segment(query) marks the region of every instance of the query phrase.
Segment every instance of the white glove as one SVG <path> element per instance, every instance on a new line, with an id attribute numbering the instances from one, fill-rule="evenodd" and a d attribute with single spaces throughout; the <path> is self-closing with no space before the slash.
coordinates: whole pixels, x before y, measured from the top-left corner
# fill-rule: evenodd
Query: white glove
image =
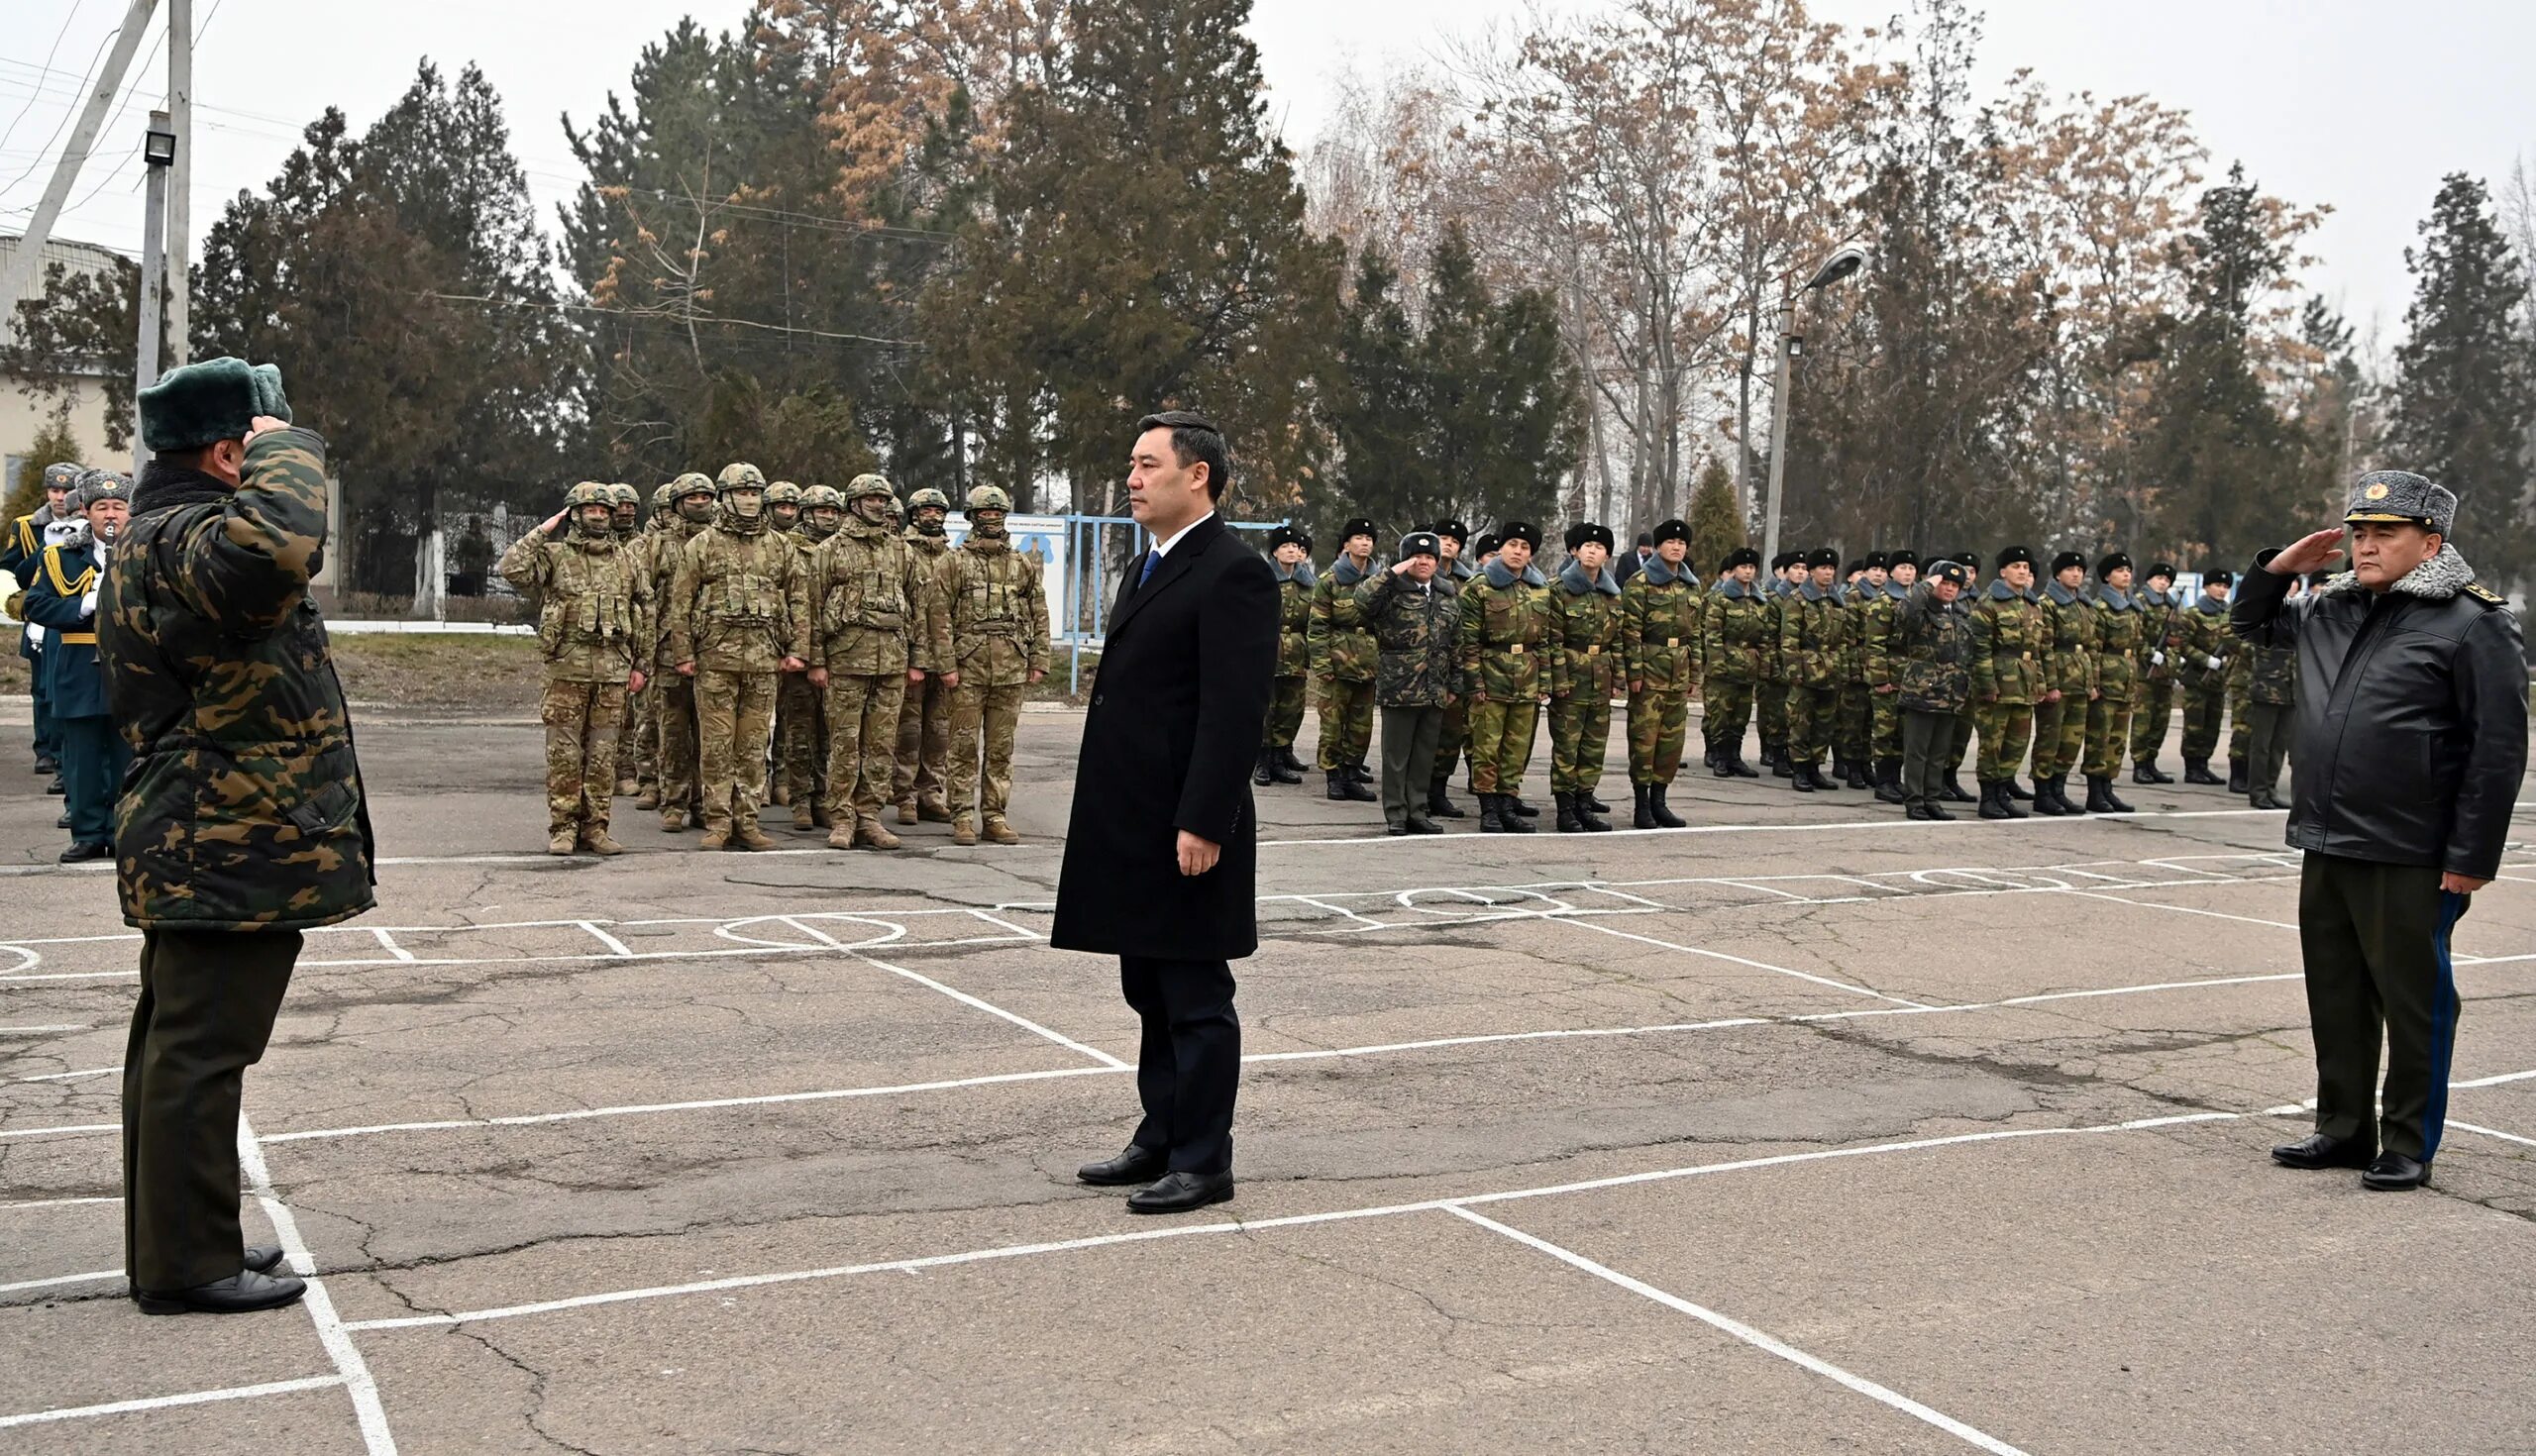
<path id="1" fill-rule="evenodd" d="M 98 607 L 98 588 L 92 585 L 83 595 L 80 605 L 83 616 L 94 617 Z"/>
<path id="2" fill-rule="evenodd" d="M 44 629 L 40 624 L 28 623 L 25 628 L 25 640 L 37 651 L 41 653 L 45 639 Z"/>
<path id="3" fill-rule="evenodd" d="M 2215 656 L 2207 656 L 2205 660 L 2206 668 L 2211 671 L 2218 671 L 2223 667 L 2222 660 Z"/>
<path id="4" fill-rule="evenodd" d="M 2152 652 L 2151 661 L 2153 666 L 2164 666 L 2166 661 L 2162 650 Z"/>

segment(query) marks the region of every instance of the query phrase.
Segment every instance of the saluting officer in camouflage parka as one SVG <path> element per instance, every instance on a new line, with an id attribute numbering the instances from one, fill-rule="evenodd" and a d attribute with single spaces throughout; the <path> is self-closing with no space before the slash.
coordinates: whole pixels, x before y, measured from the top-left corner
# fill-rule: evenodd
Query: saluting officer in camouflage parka
<path id="1" fill-rule="evenodd" d="M 1608 832 L 1607 807 L 1595 794 L 1604 769 L 1615 690 L 1624 683 L 1623 591 L 1609 565 L 1616 539 L 1608 526 L 1587 521 L 1570 527 L 1564 540 L 1569 559 L 1548 593 L 1560 646 L 1551 670 L 1552 758 L 1551 782 L 1559 832 Z M 1696 623 L 1696 589 L 1690 619 Z"/>
<path id="2" fill-rule="evenodd" d="M 1279 650 L 1261 749 L 1253 773 L 1253 784 L 1300 783 L 1302 767 L 1291 751 L 1305 711 L 1311 676 L 1310 630 L 1316 573 L 1310 561 L 1311 537 L 1292 525 L 1283 525 L 1270 532 L 1268 544 L 1279 588 L 1280 618 Z"/>
<path id="3" fill-rule="evenodd" d="M 1627 727 L 1635 828 L 1680 828 L 1685 822 L 1668 807 L 1669 786 L 1677 775 L 1687 735 L 1688 697 L 1699 683 L 1706 648 L 1704 624 L 1712 596 L 1702 590 L 1687 556 L 1689 530 L 1685 522 L 1672 518 L 1653 528 L 1652 550 L 1623 587 L 1621 637 L 1628 701 Z"/>
<path id="4" fill-rule="evenodd" d="M 1787 683 L 1787 729 L 1792 787 L 1799 791 L 1828 790 L 1838 786 L 1820 771 L 1834 732 L 1847 627 L 1834 585 L 1841 562 L 1838 551 L 1824 547 L 1807 558 L 1808 579 L 1783 601 L 1779 647 Z"/>
<path id="5" fill-rule="evenodd" d="M 520 538 L 502 557 L 496 570 L 519 591 L 536 599 L 546 681 L 541 709 L 546 741 L 549 854 L 590 853 L 613 856 L 623 849 L 608 833 L 625 695 L 642 689 L 653 628 L 650 584 L 615 531 L 612 491 L 603 483 L 584 481 L 569 492 L 566 508 Z"/>
<path id="6" fill-rule="evenodd" d="M 939 670 L 905 689 L 897 738 L 893 789 L 899 825 L 951 821 L 945 795 L 950 740 L 951 689 Z M 938 573 L 941 559 L 951 549 L 946 526 L 950 500 L 940 489 L 925 487 L 910 493 L 903 508 L 908 521 L 899 536 L 929 572 Z"/>
<path id="7" fill-rule="evenodd" d="M 1426 803 L 1427 816 L 1438 819 L 1460 819 L 1468 816 L 1449 796 L 1450 779 L 1467 748 L 1469 699 L 1456 693 L 1445 710 L 1438 734 Z M 1439 549 L 1438 576 L 1451 582 L 1458 594 L 1478 572 L 1470 554 L 1464 548 L 1471 540 L 1469 529 L 1460 519 L 1447 518 L 1431 524 L 1426 530 L 1437 538 Z"/>
<path id="8" fill-rule="evenodd" d="M 2239 651 L 2239 641 L 2230 630 L 2228 592 L 2234 584 L 2234 573 L 2217 568 L 2203 574 L 2201 589 L 2192 602 L 2178 611 L 2179 676 L 2183 693 L 2183 732 L 2181 749 L 2185 783 L 2218 786 L 2227 781 L 2210 772 L 2209 762 L 2218 745 L 2226 710 L 2228 662 Z"/>
<path id="9" fill-rule="evenodd" d="M 2134 701 L 2129 743 L 2135 784 L 2158 784 L 2175 781 L 2158 764 L 2167 733 L 2180 665 L 2181 601 L 2172 591 L 2176 568 L 2161 561 L 2152 565 L 2142 587 L 2133 595 L 2145 618 L 2140 657 L 2140 685 Z"/>
<path id="10" fill-rule="evenodd" d="M 1462 591 L 1458 639 L 1464 689 L 1471 699 L 1468 722 L 1475 790 L 1482 801 L 1482 832 L 1533 833 L 1520 795 L 1521 780 L 1533 748 L 1540 706 L 1548 700 L 1559 647 L 1547 580 L 1532 563 L 1539 532 L 1531 523 L 1515 521 L 1504 526 L 1497 555 Z"/>
<path id="11" fill-rule="evenodd" d="M 1719 585 L 1705 596 L 1701 629 L 1703 672 L 1703 733 L 1712 774 L 1718 778 L 1758 778 L 1758 771 L 1744 760 L 1742 749 L 1763 676 L 1763 659 L 1776 653 L 1776 609 L 1759 578 L 1760 554 L 1747 546 L 1731 551 L 1721 560 Z"/>
<path id="12" fill-rule="evenodd" d="M 1356 587 L 1371 575 L 1376 527 L 1370 519 L 1350 519 L 1342 529 L 1342 552 L 1315 585 L 1308 641 L 1319 699 L 1320 738 L 1318 761 L 1325 776 L 1325 795 L 1332 800 L 1376 801 L 1365 757 L 1370 747 L 1374 712 L 1378 655 L 1372 636 L 1364 630 L 1355 598 Z"/>
<path id="13" fill-rule="evenodd" d="M 1002 488 L 982 485 L 971 489 L 966 506 L 970 529 L 961 546 L 936 563 L 935 578 L 942 601 L 940 634 L 920 662 L 939 666 L 953 692 L 948 791 L 955 845 L 1020 843 L 1006 818 L 1015 733 L 1025 689 L 1043 678 L 1050 656 L 1049 613 L 1038 563 L 1012 549 L 1004 524 L 1011 502 Z"/>
<path id="14" fill-rule="evenodd" d="M 922 683 L 937 665 L 917 655 L 942 641 L 941 605 L 931 565 L 888 527 L 888 507 L 897 495 L 886 477 L 870 472 L 856 477 L 843 492 L 848 510 L 840 525 L 811 557 L 809 599 L 815 621 L 808 680 L 824 691 L 831 847 L 894 850 L 900 842 L 880 820 L 894 793 L 895 754 L 903 698 L 909 683 Z"/>
<path id="15" fill-rule="evenodd" d="M 2045 584 L 2041 601 L 2050 639 L 2050 663 L 2043 695 L 2038 701 L 2032 767 L 2035 783 L 2035 811 L 2049 816 L 2077 815 L 2087 811 L 2066 796 L 2065 778 L 2082 760 L 2088 705 L 2096 694 L 2096 664 L 2092 649 L 2095 632 L 2094 612 L 2080 589 L 2086 577 L 2086 558 L 2080 553 L 2065 550 L 2052 560 L 2052 579 Z"/>
<path id="16" fill-rule="evenodd" d="M 804 670 L 809 625 L 802 556 L 790 536 L 770 530 L 764 476 L 753 464 L 734 463 L 717 477 L 718 506 L 712 525 L 686 543 L 671 589 L 669 639 L 680 676 L 693 678 L 705 833 L 699 847 L 717 850 L 735 842 L 750 851 L 774 847 L 757 822 L 779 677 Z"/>
<path id="17" fill-rule="evenodd" d="M 1972 650 L 1969 618 L 1954 608 L 1968 573 L 1952 560 L 1934 564 L 1930 576 L 1912 589 L 1897 614 L 1891 652 L 1899 702 L 1904 714 L 1905 765 L 1903 781 L 1909 819 L 1952 820 L 1955 816 L 1943 806 L 1943 778 L 1952 765 L 1954 723 L 1967 700 Z"/>
<path id="18" fill-rule="evenodd" d="M 2088 780 L 2088 812 L 2131 812 L 2131 807 L 2116 795 L 2111 784 L 2129 745 L 2130 714 L 2145 652 L 2146 617 L 2130 594 L 2133 566 L 2126 554 L 2115 552 L 2102 559 L 2097 566 L 2098 582 L 2092 601 L 2097 695 L 2089 702 L 2084 771 Z"/>
<path id="19" fill-rule="evenodd" d="M 2030 816 L 2009 793 L 2009 785 L 2024 761 L 2032 739 L 2037 701 L 2043 693 L 2050 650 L 2049 627 L 2040 604 L 2030 595 L 2035 564 L 2030 549 L 2016 545 L 1999 552 L 1996 576 L 1970 610 L 1970 693 L 1978 734 L 1977 777 L 1981 790 L 1979 816 L 1986 819 L 2016 819 Z"/>
<path id="20" fill-rule="evenodd" d="M 1396 836 L 1444 832 L 1422 811 L 1432 778 L 1431 758 L 1445 708 L 1458 698 L 1458 591 L 1440 569 L 1441 545 L 1432 532 L 1413 532 L 1401 541 L 1396 565 L 1361 581 L 1355 593 L 1360 618 L 1379 646 L 1377 690 L 1382 718 L 1382 803 L 1388 833 Z"/>

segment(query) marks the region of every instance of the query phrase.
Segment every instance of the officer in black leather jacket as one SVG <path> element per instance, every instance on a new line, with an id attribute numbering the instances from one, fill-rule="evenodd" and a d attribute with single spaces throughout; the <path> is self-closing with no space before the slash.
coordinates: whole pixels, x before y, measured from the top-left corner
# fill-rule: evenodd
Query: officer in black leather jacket
<path id="1" fill-rule="evenodd" d="M 2297 612 L 2296 766 L 2286 841 L 2304 852 L 2300 908 L 2303 960 L 2320 1076 L 2315 1135 L 2272 1151 L 2276 1161 L 2299 1168 L 2362 1167 L 2367 1188 L 2404 1190 L 2424 1183 L 2440 1142 L 2459 1007 L 2449 948 L 2453 925 L 2497 872 L 2527 755 L 2528 681 L 2519 623 L 2501 598 L 2482 585 L 2447 537 L 2457 497 L 2419 474 L 2378 470 L 2354 482 L 2343 528 L 2324 530 L 2257 559 L 2230 613 L 2234 632 L 2252 639 L 2284 610 Z M 2293 604 L 2284 600 L 2296 573 L 2334 563 L 2348 528 L 2353 566 Z M 2387 1052 L 2382 1112 L 2371 1124 L 2381 1032 Z"/>

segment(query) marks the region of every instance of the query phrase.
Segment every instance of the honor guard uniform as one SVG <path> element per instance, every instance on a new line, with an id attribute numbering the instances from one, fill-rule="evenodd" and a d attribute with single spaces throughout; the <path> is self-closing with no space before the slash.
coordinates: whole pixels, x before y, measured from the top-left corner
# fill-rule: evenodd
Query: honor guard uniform
<path id="1" fill-rule="evenodd" d="M 1556 826 L 1560 832 L 1608 832 L 1607 807 L 1595 794 L 1604 770 L 1615 686 L 1619 686 L 1623 621 L 1622 589 L 1610 567 L 1615 538 L 1609 527 L 1594 522 L 1571 525 L 1564 539 L 1568 558 L 1549 595 L 1559 641 L 1552 672 L 1552 789 L 1557 811 Z M 1696 591 L 1688 620 L 1697 623 Z M 1673 751 L 1678 762 L 1679 735 Z"/>
<path id="2" fill-rule="evenodd" d="M 77 513 L 73 497 L 88 472 L 75 463 L 48 465 L 43 473 L 44 504 L 11 522 L 0 546 L 0 569 L 11 572 L 19 594 L 31 587 L 44 551 L 50 546 L 69 543 L 79 535 L 84 524 Z M 47 676 L 42 672 L 40 657 L 48 629 L 29 620 L 13 601 L 11 615 L 25 623 L 16 649 L 29 666 L 33 714 L 35 771 L 40 776 L 53 776 L 51 792 L 64 793 L 64 782 L 59 777 L 59 743 L 53 724 Z"/>
<path id="3" fill-rule="evenodd" d="M 1468 719 L 1475 791 L 1483 802 L 1482 832 L 1532 833 L 1520 793 L 1521 781 L 1533 746 L 1539 708 L 1551 685 L 1558 646 L 1547 580 L 1531 562 L 1539 534 L 1532 524 L 1516 520 L 1504 526 L 1499 551 L 1460 595 L 1459 653 L 1464 691 L 1472 698 Z"/>
<path id="4" fill-rule="evenodd" d="M 717 478 L 717 508 L 712 525 L 687 542 L 671 587 L 669 639 L 679 674 L 693 678 L 705 833 L 699 848 L 766 850 L 776 843 L 758 827 L 761 788 L 780 677 L 804 671 L 809 627 L 801 556 L 790 535 L 771 530 L 764 476 L 753 464 L 733 463 Z"/>
<path id="5" fill-rule="evenodd" d="M 92 470 L 65 502 L 71 517 L 82 522 L 84 534 L 41 550 L 20 613 L 24 621 L 47 628 L 48 642 L 34 667 L 45 678 L 65 789 L 64 816 L 72 840 L 58 858 L 65 864 L 113 856 L 115 803 L 132 752 L 116 727 L 97 651 L 98 591 L 109 551 L 128 520 L 132 489 L 120 476 Z"/>
<path id="6" fill-rule="evenodd" d="M 2206 572 L 2193 602 L 2177 611 L 2179 672 L 2183 702 L 2182 754 L 2185 783 L 2218 786 L 2227 781 L 2210 772 L 2209 761 L 2217 747 L 2225 716 L 2228 662 L 2239 650 L 2239 641 L 2229 629 L 2228 591 L 2234 584 L 2234 573 L 2223 569 Z"/>
<path id="7" fill-rule="evenodd" d="M 496 570 L 515 589 L 536 601 L 545 678 L 540 714 L 545 733 L 549 854 L 570 855 L 578 850 L 605 856 L 623 852 L 608 832 L 625 694 L 642 686 L 653 629 L 650 587 L 639 563 L 616 534 L 614 504 L 606 484 L 584 480 L 569 492 L 565 510 L 518 539 L 502 556 Z"/>
<path id="8" fill-rule="evenodd" d="M 687 545 L 710 526 L 716 509 L 717 492 L 714 480 L 698 472 L 687 472 L 671 481 L 672 515 L 646 553 L 658 622 L 655 632 L 658 642 L 650 700 L 658 746 L 658 807 L 665 832 L 679 832 L 702 821 L 702 800 L 694 677 L 679 673 L 670 633 L 675 581 Z"/>
<path id="9" fill-rule="evenodd" d="M 1891 653 L 1904 722 L 1905 765 L 1902 779 L 1909 819 L 1952 820 L 1955 816 L 1944 807 L 1944 776 L 1951 765 L 1955 719 L 1961 713 L 1969 692 L 1969 670 L 1973 653 L 1968 616 L 1954 609 L 1969 574 L 1952 560 L 1933 563 L 1929 577 L 1914 587 L 1897 613 Z"/>
<path id="10" fill-rule="evenodd" d="M 1719 585 L 1704 595 L 1702 611 L 1703 733 L 1713 777 L 1758 778 L 1758 771 L 1745 763 L 1741 750 L 1768 659 L 1775 656 L 1776 608 L 1759 576 L 1759 553 L 1747 547 L 1729 552 L 1721 561 Z"/>
<path id="11" fill-rule="evenodd" d="M 1291 752 L 1304 716 L 1311 676 L 1311 623 L 1317 574 L 1310 560 L 1312 539 L 1290 523 L 1271 531 L 1268 543 L 1279 590 L 1280 616 L 1279 648 L 1272 690 L 1263 731 L 1263 742 L 1253 774 L 1254 784 L 1300 783 L 1303 766 Z"/>
<path id="12" fill-rule="evenodd" d="M 2038 702 L 2032 759 L 2036 811 L 2053 817 L 2086 812 L 2066 796 L 2065 777 L 2078 767 L 2084 747 L 2088 706 L 2095 694 L 2094 613 L 2080 590 L 2086 575 L 2086 557 L 2066 550 L 2052 559 L 2052 579 L 2045 585 L 2041 605 L 2049 633 L 2050 657 L 2043 697 Z"/>
<path id="13" fill-rule="evenodd" d="M 2041 607 L 2031 594 L 2035 560 L 2026 547 L 2006 547 L 1997 557 L 1994 580 L 1977 597 L 1969 615 L 1969 686 L 1977 732 L 1976 776 L 1980 791 L 1978 816 L 1985 819 L 2020 819 L 2030 816 L 2009 791 L 2032 742 L 2038 701 L 2043 694 L 2050 657 L 2049 628 Z"/>
<path id="14" fill-rule="evenodd" d="M 813 621 L 806 681 L 824 697 L 816 716 L 825 726 L 826 797 L 817 815 L 831 823 L 830 847 L 896 849 L 900 842 L 880 820 L 894 793 L 896 749 L 904 693 L 940 668 L 923 654 L 945 640 L 936 565 L 923 560 L 888 523 L 896 492 L 886 477 L 870 472 L 857 476 L 841 494 L 846 506 L 839 525 L 809 556 L 807 597 Z"/>
<path id="15" fill-rule="evenodd" d="M 1467 744 L 1468 698 L 1455 694 L 1445 710 L 1432 763 L 1432 778 L 1426 810 L 1430 817 L 1460 819 L 1467 814 L 1449 798 L 1449 780 L 1456 765 L 1462 760 Z M 1448 517 L 1427 528 L 1440 543 L 1439 574 L 1452 582 L 1459 593 L 1476 576 L 1478 569 L 1464 547 L 1471 539 L 1465 523 Z"/>
<path id="16" fill-rule="evenodd" d="M 2100 559 L 2096 572 L 2098 582 L 2093 599 L 2095 679 L 2097 694 L 2089 703 L 2084 769 L 2088 781 L 2088 812 L 2132 812 L 2131 806 L 2117 796 L 2111 786 L 2129 744 L 2130 716 L 2139 680 L 2147 623 L 2139 604 L 2131 598 L 2132 564 L 2127 555 L 2117 552 Z"/>
<path id="17" fill-rule="evenodd" d="M 1669 786 L 1677 776 L 1687 736 L 1688 696 L 1699 686 L 1706 656 L 1703 625 L 1711 599 L 1698 580 L 1686 556 L 1690 533 L 1685 522 L 1671 518 L 1652 529 L 1653 550 L 1621 590 L 1621 638 L 1628 694 L 1628 737 L 1634 828 L 1680 828 L 1684 822 L 1668 805 Z"/>
<path id="18" fill-rule="evenodd" d="M 1378 658 L 1374 639 L 1361 627 L 1355 589 L 1372 574 L 1376 528 L 1371 520 L 1357 517 L 1342 527 L 1342 551 L 1315 586 L 1309 636 L 1313 674 L 1318 687 L 1320 728 L 1319 765 L 1325 777 L 1327 798 L 1334 800 L 1376 801 L 1365 757 L 1371 745 Z"/>
<path id="19" fill-rule="evenodd" d="M 1808 579 L 1783 601 L 1779 647 L 1788 685 L 1787 708 L 1788 755 L 1793 787 L 1799 791 L 1827 790 L 1840 786 L 1822 775 L 1822 759 L 1831 746 L 1843 674 L 1843 648 L 1848 631 L 1835 585 L 1840 563 L 1838 551 L 1824 547 L 1807 558 Z"/>
<path id="20" fill-rule="evenodd" d="M 939 672 L 928 674 L 923 683 L 909 683 L 902 703 L 896 752 L 894 795 L 899 825 L 951 821 L 946 799 L 952 690 Z M 911 493 L 904 507 L 908 519 L 900 537 L 937 577 L 942 560 L 950 548 L 946 524 L 950 506 L 948 497 L 940 490 L 926 486 Z"/>
<path id="21" fill-rule="evenodd" d="M 1044 677 L 1050 655 L 1049 613 L 1038 563 L 1012 549 L 1005 527 L 1010 498 L 999 487 L 981 485 L 970 490 L 967 502 L 970 530 L 960 546 L 935 565 L 942 634 L 923 661 L 940 667 L 954 689 L 947 787 L 955 845 L 1020 843 L 1006 816 L 1015 734 L 1025 689 Z"/>
<path id="22" fill-rule="evenodd" d="M 2144 618 L 2140 683 L 2133 705 L 2130 748 L 2134 783 L 2157 784 L 2175 781 L 2158 766 L 2168 730 L 2181 662 L 2181 601 L 2174 591 L 2175 567 L 2161 561 L 2152 565 L 2143 585 L 2133 594 Z"/>

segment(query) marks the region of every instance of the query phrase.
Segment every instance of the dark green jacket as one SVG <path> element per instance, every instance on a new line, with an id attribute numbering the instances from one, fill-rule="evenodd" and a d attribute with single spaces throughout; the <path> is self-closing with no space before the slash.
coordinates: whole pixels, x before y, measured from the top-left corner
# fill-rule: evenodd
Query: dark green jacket
<path id="1" fill-rule="evenodd" d="M 126 923 L 141 927 L 246 931 L 326 926 L 371 908 L 374 853 L 346 703 L 320 612 L 306 592 L 326 536 L 323 441 L 311 431 L 287 428 L 254 440 L 235 493 L 208 476 L 153 464 L 138 489 L 133 520 L 112 556 L 100 595 L 99 644 L 116 718 L 136 754 L 117 810 L 118 878 Z"/>
<path id="2" fill-rule="evenodd" d="M 1458 592 L 1450 578 L 1440 572 L 1430 580 L 1431 590 L 1423 591 L 1407 575 L 1384 569 L 1358 583 L 1353 594 L 1357 615 L 1378 646 L 1377 703 L 1386 707 L 1442 707 L 1457 688 Z"/>

